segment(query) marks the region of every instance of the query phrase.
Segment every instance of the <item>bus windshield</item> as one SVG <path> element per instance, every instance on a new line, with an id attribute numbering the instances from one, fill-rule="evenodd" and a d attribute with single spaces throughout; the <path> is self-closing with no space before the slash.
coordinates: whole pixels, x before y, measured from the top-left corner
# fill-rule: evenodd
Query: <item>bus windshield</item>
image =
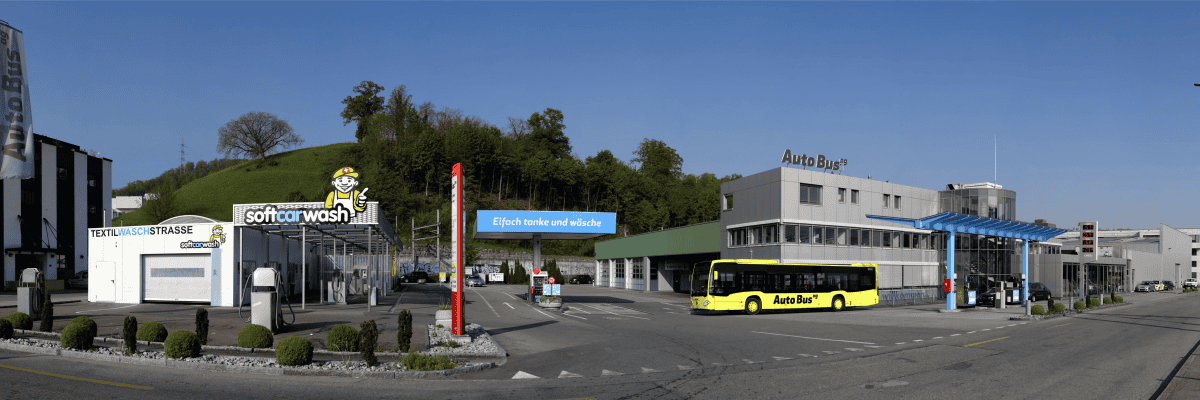
<path id="1" fill-rule="evenodd" d="M 695 265 L 691 278 L 691 296 L 706 296 L 709 282 L 709 276 L 710 262 L 703 262 Z"/>

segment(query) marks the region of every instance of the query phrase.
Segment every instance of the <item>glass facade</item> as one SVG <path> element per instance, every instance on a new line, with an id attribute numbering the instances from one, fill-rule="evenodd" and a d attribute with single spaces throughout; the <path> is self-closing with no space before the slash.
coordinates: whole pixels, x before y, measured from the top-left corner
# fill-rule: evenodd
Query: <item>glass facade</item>
<path id="1" fill-rule="evenodd" d="M 1020 273 L 1020 242 L 1014 239 L 962 233 L 957 233 L 955 237 L 955 258 L 956 286 L 969 290 L 984 291 L 1003 282 L 1017 282 L 1016 276 Z M 939 212 L 953 212 L 969 215 L 1012 221 L 1016 220 L 1016 195 L 1014 191 L 995 188 L 971 188 L 939 191 Z M 939 253 L 943 263 L 946 262 L 944 253 Z M 944 240 L 946 233 L 939 232 L 940 239 Z"/>

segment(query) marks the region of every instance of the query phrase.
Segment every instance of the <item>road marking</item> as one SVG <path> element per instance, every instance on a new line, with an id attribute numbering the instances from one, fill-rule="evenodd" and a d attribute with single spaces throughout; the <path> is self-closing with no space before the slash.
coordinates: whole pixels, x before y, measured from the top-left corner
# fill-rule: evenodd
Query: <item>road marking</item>
<path id="1" fill-rule="evenodd" d="M 1070 323 L 1064 323 L 1066 324 L 1063 324 L 1057 325 L 1046 329 L 1051 329 L 1067 325 L 1072 324 Z"/>
<path id="2" fill-rule="evenodd" d="M 606 370 L 603 370 L 601 374 L 603 376 L 615 376 L 624 375 L 623 373 Z"/>
<path id="3" fill-rule="evenodd" d="M 505 305 L 510 307 L 510 309 L 514 309 L 515 311 L 515 307 L 514 307 L 508 303 L 506 302 L 502 304 L 506 304 Z"/>
<path id="4" fill-rule="evenodd" d="M 818 356 L 816 356 L 807 354 L 797 354 L 804 357 L 814 357 L 814 358 Z"/>
<path id="5" fill-rule="evenodd" d="M 136 385 L 114 382 L 99 380 L 97 379 L 78 377 L 29 369 L 13 366 L 0 364 L 0 367 L 6 368 L 19 371 L 61 378 L 88 382 L 121 387 L 144 390 L 153 390 L 153 387 Z"/>
<path id="6" fill-rule="evenodd" d="M 518 372 L 518 373 L 514 375 L 511 379 L 540 379 L 540 377 L 521 371 Z"/>
<path id="7" fill-rule="evenodd" d="M 844 340 L 833 339 L 817 338 L 800 336 L 783 334 L 763 332 L 751 331 L 752 333 L 756 333 L 772 335 L 791 337 L 798 338 L 831 341 L 842 342 L 860 344 L 871 345 L 876 343 L 865 342 L 861 342 Z"/>
<path id="8" fill-rule="evenodd" d="M 565 312 L 562 314 L 568 316 L 572 317 L 577 318 L 584 320 L 586 320 L 586 318 L 569 314 Z"/>
<path id="9" fill-rule="evenodd" d="M 743 359 L 744 362 L 748 364 L 760 363 L 764 361 L 754 361 L 747 359 Z"/>
<path id="10" fill-rule="evenodd" d="M 776 357 L 772 357 L 777 361 L 790 360 L 794 358 L 792 358 L 774 356 Z"/>
<path id="11" fill-rule="evenodd" d="M 855 348 L 844 348 L 852 352 L 863 351 L 863 349 Z"/>
<path id="12" fill-rule="evenodd" d="M 824 353 L 829 354 L 837 354 L 841 352 L 837 351 L 823 351 Z"/>
<path id="13" fill-rule="evenodd" d="M 967 334 L 972 334 L 977 332 L 975 331 L 970 331 L 972 332 L 967 332 Z"/>
<path id="14" fill-rule="evenodd" d="M 92 310 L 78 311 L 74 313 L 78 314 L 85 313 L 89 313 L 97 311 L 113 310 L 134 307 L 138 306 L 140 304 L 133 304 L 133 305 L 111 308 Z"/>
<path id="15" fill-rule="evenodd" d="M 577 374 L 573 373 L 563 370 L 558 377 L 559 379 L 566 378 L 581 378 L 584 376 Z"/>
<path id="16" fill-rule="evenodd" d="M 661 372 L 660 370 L 645 368 L 647 367 L 641 367 L 642 373 L 654 373 Z"/>
<path id="17" fill-rule="evenodd" d="M 1002 337 L 1000 338 L 994 339 L 976 343 L 975 343 L 963 346 L 965 347 L 969 347 L 977 345 L 986 343 L 1001 340 L 1009 338 L 1007 337 Z"/>
<path id="18" fill-rule="evenodd" d="M 958 336 L 962 334 L 953 334 L 950 336 L 954 337 L 952 336 Z"/>
<path id="19" fill-rule="evenodd" d="M 924 340 L 913 340 L 913 342 L 921 342 Z"/>
<path id="20" fill-rule="evenodd" d="M 646 320 L 650 320 L 649 318 L 639 317 L 634 316 L 625 314 L 619 314 L 590 305 L 583 305 L 583 306 L 592 308 L 602 312 L 605 312 L 610 314 L 619 316 L 624 317 L 629 317 L 642 319 Z"/>
<path id="21" fill-rule="evenodd" d="M 681 365 L 677 365 L 678 369 L 681 370 L 692 370 L 697 368 L 699 367 L 690 367 Z"/>
<path id="22" fill-rule="evenodd" d="M 714 362 L 710 364 L 714 366 L 726 366 L 730 365 L 730 364 Z"/>
<path id="23" fill-rule="evenodd" d="M 896 343 L 896 345 L 902 345 L 908 343 L 906 342 L 898 342 L 900 343 Z"/>
<path id="24" fill-rule="evenodd" d="M 933 340 L 944 338 L 942 337 L 935 337 L 931 339 L 935 339 Z"/>
<path id="25" fill-rule="evenodd" d="M 478 291 L 473 288 L 470 289 L 478 296 L 483 299 L 488 306 L 499 319 L 500 316 L 485 297 L 479 294 Z"/>
<path id="26" fill-rule="evenodd" d="M 982 329 L 982 331 L 989 331 L 992 329 Z"/>
<path id="27" fill-rule="evenodd" d="M 884 346 L 875 346 L 869 345 L 864 347 L 873 348 L 881 348 Z"/>

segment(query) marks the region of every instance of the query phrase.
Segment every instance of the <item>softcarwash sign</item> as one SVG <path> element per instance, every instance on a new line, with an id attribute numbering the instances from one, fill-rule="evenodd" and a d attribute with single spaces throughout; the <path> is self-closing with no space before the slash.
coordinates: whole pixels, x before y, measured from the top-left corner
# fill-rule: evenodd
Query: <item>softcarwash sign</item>
<path id="1" fill-rule="evenodd" d="M 343 167 L 333 172 L 331 184 L 335 190 L 329 192 L 324 203 L 316 202 L 300 202 L 276 204 L 247 204 L 234 206 L 234 224 L 257 225 L 308 225 L 331 224 L 375 224 L 378 211 L 378 202 L 367 202 L 367 189 L 356 190 L 360 184 L 358 171 L 351 167 Z"/>
<path id="2" fill-rule="evenodd" d="M 0 89 L 3 107 L 0 111 L 8 132 L 3 141 L 3 147 L 0 153 L 0 179 L 26 179 L 33 178 L 35 173 L 33 155 L 32 124 L 29 94 L 28 77 L 26 68 L 22 32 L 0 21 L 0 46 L 5 50 L 0 56 Z"/>
<path id="3" fill-rule="evenodd" d="M 615 234 L 616 222 L 616 213 L 591 212 L 520 211 L 516 210 L 479 210 L 477 214 L 477 232 L 483 233 L 488 232 L 502 233 L 509 232 L 554 233 L 607 234 Z"/>

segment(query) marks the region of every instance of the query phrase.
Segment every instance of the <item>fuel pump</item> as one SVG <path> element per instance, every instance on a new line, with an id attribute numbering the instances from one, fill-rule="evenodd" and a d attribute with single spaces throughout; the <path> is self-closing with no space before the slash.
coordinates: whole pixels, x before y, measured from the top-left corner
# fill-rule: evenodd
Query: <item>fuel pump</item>
<path id="1" fill-rule="evenodd" d="M 27 268 L 22 271 L 20 283 L 18 288 L 17 305 L 17 311 L 22 312 L 36 319 L 40 315 L 43 301 L 45 294 L 45 282 L 44 277 L 38 268 Z"/>
<path id="2" fill-rule="evenodd" d="M 531 275 L 530 293 L 530 301 L 534 303 L 538 302 L 543 292 L 543 286 L 547 284 L 548 275 L 544 270 L 539 273 Z"/>
<path id="3" fill-rule="evenodd" d="M 295 324 L 295 314 L 288 296 L 284 295 L 282 297 L 291 313 L 291 321 L 287 322 L 283 320 L 281 294 L 284 283 L 278 271 L 271 268 L 262 267 L 256 269 L 253 273 L 251 279 L 245 281 L 243 289 L 243 300 L 250 292 L 251 314 L 250 318 L 242 317 L 244 303 L 239 306 L 239 317 L 245 322 L 263 326 L 269 328 L 273 333 L 285 326 Z"/>

